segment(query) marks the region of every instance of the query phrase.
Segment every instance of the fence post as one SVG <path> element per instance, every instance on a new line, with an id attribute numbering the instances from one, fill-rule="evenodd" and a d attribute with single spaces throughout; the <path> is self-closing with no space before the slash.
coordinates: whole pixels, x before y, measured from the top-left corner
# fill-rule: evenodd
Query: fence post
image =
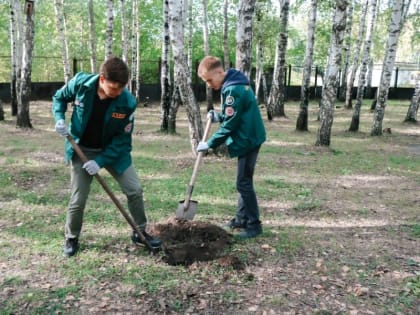
<path id="1" fill-rule="evenodd" d="M 314 86 L 315 84 L 314 89 L 314 96 L 316 99 L 317 95 L 317 83 L 318 71 L 318 67 L 316 64 L 315 69 L 315 81 Z"/>
<path id="2" fill-rule="evenodd" d="M 288 76 L 288 85 L 290 88 L 291 80 L 291 74 L 292 66 L 290 63 L 288 66 L 289 71 Z"/>
<path id="3" fill-rule="evenodd" d="M 73 58 L 73 75 L 74 75 L 78 72 L 77 69 L 77 59 L 75 58 Z"/>
<path id="4" fill-rule="evenodd" d="M 395 75 L 394 88 L 396 89 L 398 85 L 398 77 L 399 69 L 397 66 L 395 70 Z"/>

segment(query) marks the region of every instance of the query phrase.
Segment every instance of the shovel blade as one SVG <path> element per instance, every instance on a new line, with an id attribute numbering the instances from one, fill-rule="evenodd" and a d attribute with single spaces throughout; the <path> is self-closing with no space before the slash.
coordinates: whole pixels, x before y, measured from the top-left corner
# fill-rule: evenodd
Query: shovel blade
<path id="1" fill-rule="evenodd" d="M 178 207 L 176 211 L 176 218 L 179 219 L 191 220 L 193 219 L 195 215 L 197 210 L 197 206 L 198 202 L 193 200 L 190 200 L 187 208 L 184 207 L 184 204 L 185 200 L 183 200 L 179 202 Z"/>

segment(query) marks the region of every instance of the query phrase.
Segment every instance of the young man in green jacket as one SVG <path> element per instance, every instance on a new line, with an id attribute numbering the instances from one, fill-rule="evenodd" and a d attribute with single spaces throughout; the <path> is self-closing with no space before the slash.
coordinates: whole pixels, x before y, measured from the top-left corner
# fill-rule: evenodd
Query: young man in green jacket
<path id="1" fill-rule="evenodd" d="M 208 86 L 216 90 L 221 89 L 222 103 L 221 113 L 210 111 L 207 116 L 211 118 L 213 122 L 220 122 L 220 126 L 207 142 L 200 142 L 197 148 L 198 152 L 207 150 L 226 143 L 230 157 L 238 157 L 236 186 L 239 193 L 238 205 L 236 215 L 226 226 L 232 229 L 239 228 L 244 230 L 238 234 L 238 238 L 252 238 L 261 234 L 262 230 L 257 199 L 253 183 L 253 176 L 260 146 L 266 139 L 265 129 L 258 105 L 248 79 L 243 73 L 234 69 L 224 70 L 220 59 L 212 56 L 207 56 L 199 63 L 198 74 Z"/>
<path id="2" fill-rule="evenodd" d="M 53 111 L 56 132 L 62 136 L 71 135 L 90 161 L 83 163 L 74 151 L 71 145 L 66 138 L 65 145 L 65 158 L 67 163 L 71 163 L 71 195 L 66 217 L 64 255 L 69 257 L 75 255 L 79 248 L 79 237 L 82 229 L 83 215 L 93 176 L 99 172 L 101 168 L 106 168 L 119 184 L 122 191 L 127 197 L 128 207 L 132 217 L 150 244 L 155 248 L 160 248 L 161 241 L 145 232 L 147 221 L 145 214 L 143 199 L 143 191 L 138 177 L 132 163 L 131 153 L 132 145 L 132 136 L 136 103 L 135 99 L 125 87 L 129 79 L 129 70 L 124 61 L 116 57 L 110 57 L 101 65 L 99 74 L 78 73 L 62 88 L 57 91 L 53 97 Z M 68 107 L 68 103 L 72 103 L 72 112 L 68 129 L 65 123 L 65 114 Z M 133 230 L 132 241 L 139 244 L 143 242 L 140 238 Z"/>

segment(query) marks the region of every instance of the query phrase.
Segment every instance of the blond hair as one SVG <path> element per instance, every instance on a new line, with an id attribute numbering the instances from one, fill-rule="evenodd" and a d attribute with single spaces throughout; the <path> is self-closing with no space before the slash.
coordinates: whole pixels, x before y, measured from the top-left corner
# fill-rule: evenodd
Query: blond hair
<path id="1" fill-rule="evenodd" d="M 222 63 L 220 59 L 216 57 L 212 56 L 205 56 L 201 61 L 198 67 L 198 68 L 197 72 L 199 76 L 206 73 L 210 71 L 218 68 L 222 68 L 223 69 Z"/>

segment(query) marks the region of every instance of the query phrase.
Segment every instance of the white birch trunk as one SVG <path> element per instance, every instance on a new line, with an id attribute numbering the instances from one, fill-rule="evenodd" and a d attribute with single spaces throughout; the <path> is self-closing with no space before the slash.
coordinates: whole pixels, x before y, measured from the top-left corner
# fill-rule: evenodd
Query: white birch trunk
<path id="1" fill-rule="evenodd" d="M 347 78 L 348 76 L 349 62 L 351 50 L 350 51 L 351 43 L 351 38 L 353 18 L 353 1 L 349 1 L 348 10 L 346 28 L 345 43 L 343 48 L 343 52 L 344 58 L 343 65 L 341 73 L 341 81 L 339 95 L 339 101 L 345 101 L 346 96 Z"/>
<path id="2" fill-rule="evenodd" d="M 18 91 L 18 105 L 17 126 L 23 128 L 32 128 L 29 109 L 31 90 L 32 57 L 34 45 L 35 25 L 34 21 L 35 3 L 31 1 L 26 1 L 24 11 L 26 17 L 25 22 L 25 32 L 23 40 L 21 79 Z"/>
<path id="3" fill-rule="evenodd" d="M 181 100 L 186 107 L 187 114 L 189 122 L 189 131 L 191 147 L 193 154 L 196 155 L 195 149 L 203 134 L 203 130 L 200 112 L 200 109 L 196 101 L 192 88 L 187 61 L 184 51 L 184 32 L 182 11 L 183 9 L 183 5 L 182 1 L 173 0 L 169 0 L 169 26 L 174 62 L 174 79 L 177 83 Z"/>
<path id="4" fill-rule="evenodd" d="M 224 24 L 223 31 L 223 42 L 224 62 L 224 67 L 226 71 L 230 67 L 229 48 L 228 35 L 229 29 L 228 24 L 229 26 L 228 15 L 228 10 L 229 2 L 228 0 L 224 0 L 223 7 L 223 20 Z"/>
<path id="5" fill-rule="evenodd" d="M 360 71 L 359 70 L 358 86 L 356 98 L 356 103 L 354 107 L 352 119 L 349 131 L 355 132 L 359 130 L 360 114 L 364 93 L 366 82 L 366 75 L 370 58 L 370 55 L 373 31 L 376 18 L 376 10 L 377 0 L 370 0 L 370 16 L 369 23 L 368 27 L 366 31 L 366 37 L 365 42 L 363 46 L 362 61 Z"/>
<path id="6" fill-rule="evenodd" d="M 210 54 L 209 37 L 208 21 L 207 12 L 207 0 L 202 0 L 203 12 L 203 39 L 204 51 L 204 55 L 207 56 Z M 206 85 L 206 91 L 207 111 L 214 109 L 213 108 L 213 104 L 212 89 Z"/>
<path id="7" fill-rule="evenodd" d="M 120 0 L 121 18 L 121 23 L 122 31 L 121 35 L 122 41 L 122 60 L 126 62 L 127 64 L 128 60 L 128 47 L 129 45 L 127 25 L 126 12 L 125 4 L 125 0 Z"/>
<path id="8" fill-rule="evenodd" d="M 69 55 L 68 44 L 66 34 L 66 24 L 64 16 L 63 0 L 54 0 L 54 7 L 56 18 L 56 25 L 59 37 L 61 44 L 61 54 L 63 67 L 64 77 L 64 82 L 67 83 L 70 79 L 71 75 L 69 59 Z"/>
<path id="9" fill-rule="evenodd" d="M 388 33 L 385 55 L 382 68 L 380 83 L 378 89 L 377 99 L 371 132 L 371 136 L 378 136 L 382 135 L 382 124 L 385 112 L 386 103 L 388 98 L 389 88 L 397 52 L 399 36 L 404 23 L 408 8 L 410 4 L 410 0 L 394 0 Z"/>
<path id="10" fill-rule="evenodd" d="M 334 106 L 336 98 L 336 91 L 337 77 L 339 74 L 339 70 L 341 63 L 341 53 L 343 38 L 346 26 L 346 16 L 348 1 L 346 0 L 337 0 L 335 3 L 335 10 L 332 29 L 332 33 L 330 43 L 328 62 L 326 72 L 324 76 L 324 82 L 319 117 L 320 121 L 317 136 L 316 145 L 321 146 L 329 146 L 331 138 L 331 131 L 333 123 L 334 110 Z"/>
<path id="11" fill-rule="evenodd" d="M 251 65 L 252 49 L 253 27 L 253 19 L 255 4 L 256 0 L 240 0 L 238 4 L 238 15 L 236 37 L 236 59 L 235 68 L 240 71 L 244 73 L 250 79 Z"/>
<path id="12" fill-rule="evenodd" d="M 416 79 L 416 83 L 413 96 L 409 107 L 405 118 L 404 122 L 408 122 L 417 123 L 417 115 L 419 107 L 420 101 L 420 74 L 418 74 Z"/>
<path id="13" fill-rule="evenodd" d="M 129 88 L 132 94 L 136 96 L 137 84 L 138 78 L 137 77 L 139 65 L 137 55 L 139 50 L 138 43 L 138 36 L 137 32 L 138 28 L 138 0 L 132 0 L 132 16 L 131 41 L 131 79 L 129 84 Z"/>
<path id="14" fill-rule="evenodd" d="M 168 0 L 163 0 L 163 31 L 162 46 L 161 69 L 160 81 L 161 85 L 161 100 L 160 104 L 161 110 L 161 121 L 160 128 L 161 132 L 169 132 L 169 112 L 171 100 L 170 101 L 171 91 L 170 71 L 169 52 L 170 47 L 169 28 L 169 23 Z"/>
<path id="15" fill-rule="evenodd" d="M 344 107 L 348 109 L 352 108 L 352 90 L 354 83 L 356 75 L 357 70 L 359 66 L 360 53 L 366 27 L 366 17 L 368 5 L 368 0 L 365 0 L 362 9 L 362 15 L 360 21 L 358 33 L 358 37 L 355 45 L 353 49 L 354 53 L 351 68 L 350 73 L 347 84 L 345 103 Z"/>
<path id="16" fill-rule="evenodd" d="M 18 112 L 18 91 L 20 84 L 21 71 L 22 53 L 22 39 L 23 35 L 22 26 L 22 20 L 21 11 L 20 0 L 10 0 L 10 33 L 11 61 L 11 110 L 12 116 L 16 116 Z"/>
<path id="17" fill-rule="evenodd" d="M 304 64 L 302 81 L 301 92 L 300 105 L 300 109 L 296 124 L 296 130 L 301 131 L 308 131 L 308 114 L 310 85 L 310 81 L 312 69 L 313 59 L 313 55 L 315 39 L 315 31 L 317 12 L 317 0 L 311 0 L 311 5 L 309 21 L 308 26 L 308 34 L 306 46 Z"/>
<path id="18" fill-rule="evenodd" d="M 188 4 L 188 57 L 187 55 L 188 61 L 188 65 L 190 72 L 190 76 L 192 79 L 193 59 L 193 15 L 192 17 L 193 0 L 185 0 Z"/>
<path id="19" fill-rule="evenodd" d="M 112 55 L 113 39 L 113 26 L 114 22 L 113 5 L 113 0 L 107 0 L 106 3 L 106 29 L 105 50 L 105 59 Z"/>
<path id="20" fill-rule="evenodd" d="M 88 0 L 89 30 L 89 41 L 90 59 L 91 69 L 92 73 L 97 73 L 98 71 L 97 64 L 96 43 L 95 28 L 94 13 L 93 0 Z"/>
<path id="21" fill-rule="evenodd" d="M 280 28 L 277 41 L 275 63 L 273 73 L 273 79 L 267 105 L 267 114 L 268 120 L 272 120 L 275 117 L 280 117 L 285 116 L 284 107 L 286 89 L 285 86 L 286 58 L 285 60 L 287 45 L 287 40 L 288 36 L 287 33 L 289 9 L 290 0 L 281 0 L 280 15 Z"/>

